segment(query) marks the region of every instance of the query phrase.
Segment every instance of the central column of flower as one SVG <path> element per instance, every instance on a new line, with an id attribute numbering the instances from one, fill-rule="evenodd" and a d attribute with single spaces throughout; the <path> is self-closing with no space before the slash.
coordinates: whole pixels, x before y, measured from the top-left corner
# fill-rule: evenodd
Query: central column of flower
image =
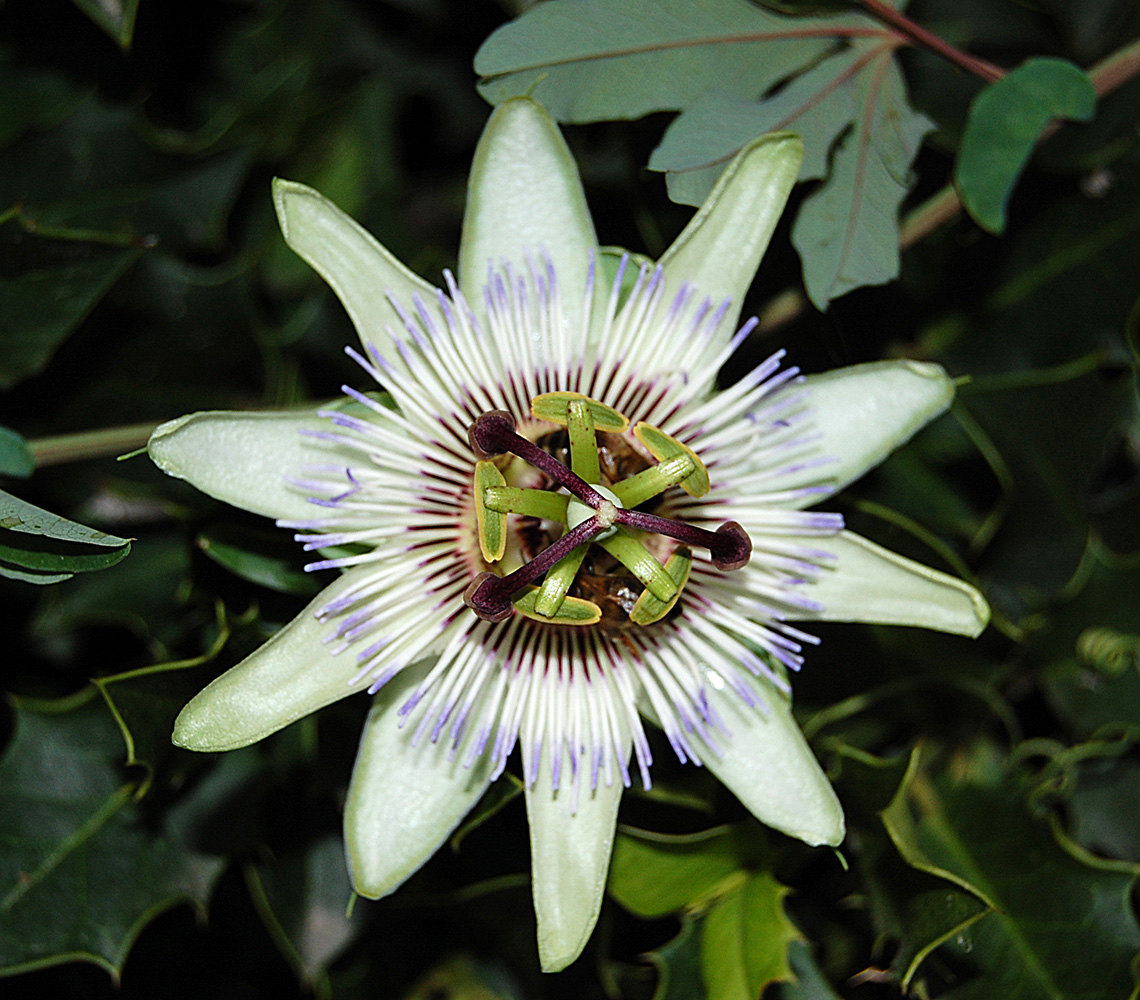
<path id="1" fill-rule="evenodd" d="M 590 544 L 598 544 L 646 587 L 629 615 L 634 624 L 645 625 L 662 619 L 674 607 L 688 578 L 692 560 L 689 546 L 707 547 L 714 565 L 726 572 L 746 565 L 751 553 L 751 539 L 737 522 L 727 522 L 714 531 L 633 509 L 676 484 L 697 498 L 710 488 L 707 470 L 691 448 L 642 421 L 633 432 L 658 463 L 609 487 L 602 485 L 596 432 L 623 433 L 630 424 L 626 417 L 604 404 L 574 392 L 542 394 L 532 400 L 533 416 L 568 428 L 571 464 L 569 468 L 517 431 L 514 418 L 502 410 L 482 414 L 469 429 L 470 443 L 479 457 L 473 481 L 478 538 L 482 554 L 487 563 L 498 563 L 506 551 L 508 513 L 527 515 L 564 525 L 565 533 L 531 560 L 507 576 L 489 572 L 479 574 L 465 592 L 465 602 L 484 620 L 501 621 L 516 611 L 541 622 L 583 626 L 600 621 L 601 610 L 595 603 L 568 595 Z M 510 453 L 548 475 L 565 493 L 508 486 L 494 458 Z M 666 536 L 682 542 L 663 566 L 638 539 L 644 531 Z"/>

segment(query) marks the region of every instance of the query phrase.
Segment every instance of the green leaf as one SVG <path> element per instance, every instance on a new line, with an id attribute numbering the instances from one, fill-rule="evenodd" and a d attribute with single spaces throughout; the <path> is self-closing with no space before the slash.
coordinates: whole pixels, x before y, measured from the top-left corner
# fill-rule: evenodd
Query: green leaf
<path id="1" fill-rule="evenodd" d="M 26 66 L 17 66 L 0 51 L 0 147 L 8 145 L 29 129 L 50 128 L 66 118 L 83 98 L 83 92 L 75 88 L 66 77 L 51 72 L 34 70 Z"/>
<path id="2" fill-rule="evenodd" d="M 83 231 L 59 231 L 53 237 L 31 234 L 9 227 L 0 231 L 0 389 L 5 389 L 45 368 L 57 349 L 142 252 L 138 246 L 123 246 L 120 235 L 91 233 Z"/>
<path id="3" fill-rule="evenodd" d="M 119 726 L 126 748 L 126 761 L 128 765 L 141 764 L 152 769 L 176 752 L 171 740 L 174 720 L 183 706 L 201 688 L 201 677 L 191 669 L 210 662 L 217 658 L 230 639 L 230 627 L 219 606 L 216 633 L 209 648 L 200 656 L 160 663 L 137 669 L 96 679 L 92 682 L 101 694 Z"/>
<path id="4" fill-rule="evenodd" d="M 749 0 L 749 2 L 779 13 L 793 15 L 814 15 L 836 13 L 852 9 L 857 6 L 856 0 Z"/>
<path id="5" fill-rule="evenodd" d="M 701 940 L 698 931 L 699 921 L 687 915 L 682 921 L 680 933 L 660 948 L 646 954 L 658 972 L 658 983 L 652 1000 L 708 1000 L 701 962 Z"/>
<path id="6" fill-rule="evenodd" d="M 615 842 L 609 877 L 609 891 L 625 908 L 642 917 L 660 917 L 686 908 L 696 908 L 713 896 L 728 882 L 740 878 L 748 846 L 738 827 L 714 828 L 696 835 L 670 836 L 628 829 L 619 831 Z"/>
<path id="7" fill-rule="evenodd" d="M 46 594 L 30 624 L 30 632 L 38 642 L 75 645 L 77 632 L 91 626 L 125 629 L 134 635 L 158 656 L 169 655 L 164 650 L 182 643 L 186 633 L 186 621 L 178 597 L 180 589 L 185 587 L 189 570 L 189 557 L 182 537 L 145 537 L 132 544 L 131 558 L 98 575 L 81 575 L 66 588 L 57 588 Z"/>
<path id="8" fill-rule="evenodd" d="M 347 912 L 353 890 L 348 874 L 342 837 L 338 834 L 324 837 L 269 864 L 245 866 L 245 876 L 256 907 L 271 935 L 300 978 L 307 983 L 317 983 L 324 979 L 327 967 L 362 929 L 363 919 L 351 920 Z"/>
<path id="9" fill-rule="evenodd" d="M 1025 788 L 1014 778 L 1004 776 L 991 748 L 982 745 L 934 772 L 915 765 L 883 818 L 899 850 L 911 865 L 955 883 L 987 902 L 990 911 L 949 938 L 944 946 L 969 979 L 944 995 L 955 1000 L 1056 1000 L 1061 997 L 1127 996 L 1133 985 L 1130 967 L 1140 943 L 1140 929 L 1128 900 L 1137 874 L 1137 866 L 1101 861 L 1085 854 L 1045 822 L 1031 818 L 1024 805 Z"/>
<path id="10" fill-rule="evenodd" d="M 116 762 L 123 748 L 113 721 L 98 700 L 62 714 L 44 714 L 16 705 L 15 734 L 0 764 L 0 840 L 6 847 L 0 858 L 0 975 L 77 960 L 95 963 L 118 976 L 130 947 L 142 928 L 157 914 L 185 899 L 202 906 L 222 862 L 188 852 L 167 834 L 150 829 L 134 804 L 136 783 L 122 780 Z"/>
<path id="11" fill-rule="evenodd" d="M 987 912 L 986 906 L 971 892 L 949 883 L 940 875 L 909 865 L 883 826 L 882 813 L 897 797 L 915 763 L 913 755 L 908 769 L 906 758 L 880 758 L 842 745 L 835 750 L 841 767 L 837 788 L 848 811 L 851 827 L 859 831 L 858 869 L 866 889 L 868 909 L 876 934 L 899 944 L 891 962 L 892 972 L 906 984 L 915 968 L 933 949 Z"/>
<path id="12" fill-rule="evenodd" d="M 867 52 L 853 45 L 790 81 L 773 95 L 758 101 L 708 92 L 692 103 L 672 122 L 649 159 L 648 169 L 665 171 L 669 197 L 678 203 L 700 205 L 711 190 L 724 167 L 743 146 L 765 132 L 787 130 L 799 133 L 804 140 L 804 156 L 799 175 L 799 180 L 817 179 L 827 175 L 830 149 L 856 113 L 854 79 L 867 62 Z"/>
<path id="13" fill-rule="evenodd" d="M 765 871 L 750 876 L 717 902 L 704 917 L 702 924 L 701 951 L 703 972 L 709 1000 L 753 1000 L 771 983 L 791 979 L 793 973 L 788 961 L 789 946 L 802 937 L 785 913 L 783 901 L 789 890 Z"/>
<path id="14" fill-rule="evenodd" d="M 475 71 L 484 78 L 478 89 L 494 105 L 514 96 L 530 95 L 561 121 L 582 122 L 614 118 L 635 118 L 652 111 L 684 108 L 706 92 L 752 98 L 817 59 L 833 43 L 825 34 L 833 28 L 838 35 L 866 22 L 847 18 L 810 21 L 786 18 L 735 0 L 703 0 L 699 5 L 686 0 L 577 0 L 573 3 L 539 4 L 492 34 L 475 55 Z"/>
<path id="15" fill-rule="evenodd" d="M 439 962 L 422 975 L 408 991 L 400 994 L 399 1000 L 484 1000 L 525 1000 L 526 995 L 504 964 L 490 960 L 481 960 L 461 952 Z"/>
<path id="16" fill-rule="evenodd" d="M 841 1000 L 817 965 L 810 946 L 803 940 L 792 941 L 788 951 L 788 960 L 795 977 L 791 980 L 781 986 L 780 1000 Z"/>
<path id="17" fill-rule="evenodd" d="M 11 575 L 18 579 L 40 576 L 39 582 L 57 582 L 75 573 L 107 568 L 122 560 L 130 552 L 130 541 L 98 531 L 43 510 L 0 491 L 0 575 Z"/>
<path id="18" fill-rule="evenodd" d="M 8 428 L 0 426 L 0 475 L 4 475 L 22 478 L 29 477 L 34 470 L 35 461 L 30 448 L 22 436 Z"/>
<path id="19" fill-rule="evenodd" d="M 865 40 L 854 45 L 866 59 L 859 73 L 850 80 L 856 113 L 850 129 L 834 153 L 828 178 L 804 202 L 793 225 L 792 239 L 803 261 L 805 287 L 810 300 L 819 308 L 856 287 L 886 283 L 898 275 L 898 209 L 911 184 L 911 165 L 932 122 L 909 108 L 903 78 L 894 57 L 895 40 Z"/>
<path id="20" fill-rule="evenodd" d="M 1063 593 L 1065 601 L 1054 614 L 1050 630 L 1037 638 L 1032 647 L 1040 658 L 1054 660 L 1044 672 L 1043 689 L 1052 709 L 1059 714 L 1078 736 L 1089 737 L 1101 729 L 1140 731 L 1140 635 L 1140 560 L 1115 557 L 1093 539 L 1087 547 L 1079 568 Z"/>
<path id="21" fill-rule="evenodd" d="M 955 168 L 955 182 L 965 207 L 979 225 L 995 234 L 1003 233 L 1006 222 L 1006 208 L 1011 191 L 1043 131 L 1055 118 L 1089 121 L 1095 112 L 1096 93 L 1087 75 L 1075 65 L 1063 59 L 1042 57 L 1029 59 L 979 93 L 971 105 Z"/>
<path id="22" fill-rule="evenodd" d="M 273 549 L 280 548 L 282 540 L 281 532 L 262 532 L 243 526 L 240 532 L 223 525 L 202 533 L 197 537 L 197 545 L 209 558 L 247 581 L 279 592 L 311 597 L 321 589 L 322 582 L 295 565 L 295 560 L 286 555 L 279 556 L 268 553 Z M 296 547 L 292 546 L 290 555 L 296 555 Z"/>
<path id="23" fill-rule="evenodd" d="M 114 40 L 123 50 L 130 49 L 139 4 L 139 0 L 73 0 L 77 7 Z"/>

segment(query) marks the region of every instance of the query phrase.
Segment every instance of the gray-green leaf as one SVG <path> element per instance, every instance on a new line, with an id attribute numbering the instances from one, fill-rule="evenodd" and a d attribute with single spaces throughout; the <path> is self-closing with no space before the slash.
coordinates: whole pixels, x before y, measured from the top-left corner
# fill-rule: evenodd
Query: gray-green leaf
<path id="1" fill-rule="evenodd" d="M 576 0 L 572 3 L 541 3 L 489 36 L 475 56 L 475 69 L 483 78 L 479 92 L 494 103 L 528 93 L 560 120 L 576 122 L 637 117 L 653 111 L 683 108 L 707 93 L 751 99 L 817 59 L 835 42 L 826 32 L 859 22 L 846 18 L 812 21 L 781 16 L 736 0 Z"/>
<path id="2" fill-rule="evenodd" d="M 29 582 L 52 583 L 68 578 L 75 573 L 107 568 L 122 560 L 130 551 L 130 541 L 91 528 L 47 511 L 0 491 L 0 575 Z"/>
<path id="3" fill-rule="evenodd" d="M 819 308 L 858 286 L 884 284 L 897 276 L 899 267 L 898 209 L 911 184 L 911 164 L 932 123 L 908 106 L 902 75 L 894 59 L 893 44 L 875 44 L 859 74 L 851 79 L 855 107 L 861 110 L 852 121 L 852 128 L 835 152 L 828 178 L 804 203 L 793 226 L 792 239 L 803 260 L 805 286 L 810 300 Z"/>

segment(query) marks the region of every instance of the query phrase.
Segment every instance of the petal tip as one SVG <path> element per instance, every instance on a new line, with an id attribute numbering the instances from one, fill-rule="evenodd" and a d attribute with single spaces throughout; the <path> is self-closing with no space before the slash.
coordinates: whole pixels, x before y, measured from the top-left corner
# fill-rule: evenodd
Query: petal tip
<path id="1" fill-rule="evenodd" d="M 156 466 L 164 473 L 179 478 L 184 478 L 172 453 L 170 438 L 194 416 L 190 414 L 163 423 L 152 432 L 147 443 L 147 453 Z"/>
<path id="2" fill-rule="evenodd" d="M 174 745 L 180 748 L 197 752 L 221 752 L 239 748 L 250 744 L 250 740 L 234 740 L 231 734 L 223 728 L 220 732 L 207 707 L 196 697 L 184 707 L 175 720 L 171 738 Z"/>
<path id="3" fill-rule="evenodd" d="M 588 931 L 576 939 L 567 940 L 559 933 L 545 933 L 541 927 L 537 938 L 541 971 L 545 973 L 554 973 L 562 971 L 579 958 L 589 940 L 593 929 L 592 924 Z"/>
<path id="4" fill-rule="evenodd" d="M 291 215 L 298 198 L 322 198 L 315 190 L 303 184 L 275 176 L 272 182 L 272 198 L 279 226 L 285 241 L 291 245 Z"/>
<path id="5" fill-rule="evenodd" d="M 961 633 L 970 638 L 976 638 L 981 635 L 990 622 L 992 614 L 991 608 L 984 596 L 975 588 L 965 583 L 969 591 L 968 595 L 972 603 L 975 619 L 974 629 Z"/>

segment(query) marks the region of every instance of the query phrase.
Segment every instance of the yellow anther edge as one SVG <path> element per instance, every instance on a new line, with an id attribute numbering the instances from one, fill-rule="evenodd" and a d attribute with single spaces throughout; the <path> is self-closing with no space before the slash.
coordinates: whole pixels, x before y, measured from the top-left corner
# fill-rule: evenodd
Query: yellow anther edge
<path id="1" fill-rule="evenodd" d="M 692 564 L 692 555 L 688 546 L 679 546 L 665 563 L 665 570 L 676 585 L 676 591 L 672 598 L 664 602 L 655 597 L 648 589 L 642 592 L 630 612 L 630 620 L 637 625 L 649 625 L 664 618 L 675 606 L 689 578 Z"/>
<path id="2" fill-rule="evenodd" d="M 565 426 L 569 421 L 569 409 L 571 401 L 578 400 L 586 404 L 598 430 L 614 433 L 624 432 L 629 426 L 628 418 L 612 408 L 580 393 L 572 392 L 556 392 L 538 395 L 531 400 L 531 412 L 535 418 Z"/>
<path id="3" fill-rule="evenodd" d="M 694 462 L 694 471 L 678 484 L 692 497 L 701 497 L 708 493 L 711 484 L 707 469 L 704 464 L 692 449 L 652 425 L 642 421 L 635 426 L 634 434 L 637 438 L 659 462 L 684 454 Z"/>
<path id="4" fill-rule="evenodd" d="M 552 616 L 545 616 L 535 611 L 535 605 L 539 592 L 539 587 L 531 585 L 527 587 L 523 594 L 513 601 L 514 609 L 525 617 L 546 624 L 582 626 L 595 624 L 601 620 L 601 608 L 592 602 L 577 597 L 565 597 L 556 613 Z"/>
<path id="5" fill-rule="evenodd" d="M 596 435 L 596 424 L 588 401 L 584 399 L 570 399 L 568 403 L 567 423 L 570 447 L 572 472 L 591 485 L 600 484 L 601 476 Z"/>
<path id="6" fill-rule="evenodd" d="M 492 563 L 498 562 L 504 556 L 507 539 L 507 517 L 505 513 L 494 511 L 486 507 L 484 499 L 486 489 L 492 487 L 501 487 L 506 485 L 506 479 L 491 460 L 477 461 L 474 477 L 474 498 L 478 538 L 481 552 L 485 561 Z"/>

